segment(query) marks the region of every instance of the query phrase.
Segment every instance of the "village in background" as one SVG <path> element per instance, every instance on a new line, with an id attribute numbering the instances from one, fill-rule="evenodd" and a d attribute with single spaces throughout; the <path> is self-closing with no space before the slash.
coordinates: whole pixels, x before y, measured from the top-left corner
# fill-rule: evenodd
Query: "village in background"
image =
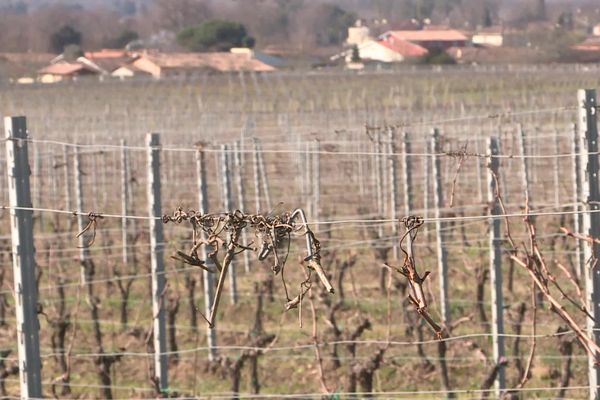
<path id="1" fill-rule="evenodd" d="M 187 78 L 208 73 L 245 72 L 267 73 L 280 70 L 341 69 L 361 70 L 402 68 L 402 66 L 567 63 L 600 63 L 600 4 L 594 1 L 496 0 L 381 0 L 377 1 L 275 0 L 216 1 L 206 0 L 122 0 L 98 1 L 0 0 L 0 82 L 28 84 L 83 80 Z"/>

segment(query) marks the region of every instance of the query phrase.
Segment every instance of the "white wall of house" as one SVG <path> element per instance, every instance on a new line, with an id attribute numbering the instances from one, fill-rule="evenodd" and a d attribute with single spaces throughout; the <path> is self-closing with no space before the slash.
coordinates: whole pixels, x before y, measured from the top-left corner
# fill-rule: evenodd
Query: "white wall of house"
<path id="1" fill-rule="evenodd" d="M 486 33 L 482 33 L 476 34 L 472 37 L 472 44 L 483 45 L 501 47 L 503 44 L 503 35 L 500 33 L 492 33 L 494 34 Z"/>
<path id="2" fill-rule="evenodd" d="M 111 73 L 111 76 L 116 77 L 122 79 L 134 77 L 135 74 L 134 71 L 126 66 L 122 66 Z"/>
<path id="3" fill-rule="evenodd" d="M 63 77 L 59 75 L 49 74 L 43 74 L 38 77 L 39 82 L 44 83 L 55 83 L 59 82 L 63 80 Z"/>
<path id="4" fill-rule="evenodd" d="M 362 60 L 368 60 L 384 62 L 400 62 L 405 60 L 404 56 L 388 48 L 373 40 L 370 40 L 358 46 L 359 51 L 359 55 Z M 351 51 L 347 57 L 347 61 L 350 61 L 352 56 Z"/>
<path id="5" fill-rule="evenodd" d="M 348 28 L 348 35 L 346 43 L 349 45 L 359 45 L 363 43 L 369 39 L 370 35 L 370 31 L 368 27 L 364 26 L 354 26 Z"/>
<path id="6" fill-rule="evenodd" d="M 31 77 L 19 77 L 16 82 L 19 84 L 31 84 L 35 83 L 35 79 Z"/>
<path id="7" fill-rule="evenodd" d="M 596 36 L 600 36 L 600 24 L 598 24 L 593 27 L 593 35 Z"/>

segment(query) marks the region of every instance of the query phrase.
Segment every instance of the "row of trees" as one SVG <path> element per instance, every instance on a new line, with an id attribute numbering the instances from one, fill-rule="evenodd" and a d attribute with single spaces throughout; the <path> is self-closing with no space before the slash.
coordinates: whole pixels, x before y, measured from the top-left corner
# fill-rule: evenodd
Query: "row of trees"
<path id="1" fill-rule="evenodd" d="M 180 45 L 193 51 L 203 51 L 207 50 L 226 51 L 233 47 L 254 47 L 255 39 L 247 34 L 246 29 L 242 24 L 236 22 L 220 20 L 210 20 L 201 24 L 186 28 L 180 31 L 177 36 L 177 41 Z"/>
<path id="2" fill-rule="evenodd" d="M 78 44 L 85 48 L 121 47 L 128 42 L 140 38 L 144 39 L 155 47 L 175 47 L 180 46 L 193 50 L 221 50 L 234 46 L 253 46 L 256 40 L 264 46 L 290 44 L 305 49 L 310 49 L 321 46 L 338 46 L 345 40 L 347 28 L 355 22 L 357 15 L 335 5 L 312 2 L 269 0 L 259 1 L 249 0 L 233 4 L 201 0 L 156 0 L 152 2 L 116 2 L 119 8 L 109 8 L 109 1 L 104 8 L 89 9 L 52 3 L 40 8 L 27 7 L 26 2 L 15 5 L 5 5 L 0 12 L 0 28 L 4 33 L 0 37 L 0 51 L 45 51 L 60 52 L 66 44 Z"/>
<path id="3" fill-rule="evenodd" d="M 177 43 L 183 47 L 193 51 L 227 51 L 233 47 L 254 47 L 255 39 L 247 34 L 245 27 L 241 24 L 236 22 L 223 20 L 209 20 L 200 24 L 182 30 L 176 35 Z M 56 53 L 61 53 L 71 46 L 81 47 L 82 33 L 78 31 L 70 25 L 64 25 L 50 36 L 50 50 Z M 137 32 L 129 30 L 124 30 L 117 36 L 104 42 L 104 47 L 111 48 L 123 48 L 133 43 L 139 39 Z"/>
<path id="4" fill-rule="evenodd" d="M 155 0 L 151 1 L 117 0 L 93 3 L 96 8 L 50 3 L 33 8 L 27 0 L 9 0 L 0 7 L 0 51 L 60 51 L 65 44 L 78 44 L 85 48 L 120 47 L 140 37 L 153 47 L 174 48 L 178 45 L 193 50 L 222 50 L 232 46 L 252 46 L 256 41 L 263 47 L 270 45 L 283 45 L 301 51 L 309 51 L 319 47 L 340 46 L 346 38 L 347 30 L 357 18 L 378 19 L 379 25 L 371 25 L 375 34 L 380 30 L 398 28 L 398 22 L 412 18 L 431 19 L 434 24 L 446 24 L 457 28 L 474 29 L 478 26 L 489 26 L 501 23 L 522 24 L 537 20 L 558 21 L 560 26 L 569 27 L 573 25 L 576 8 L 592 23 L 600 18 L 592 1 L 586 9 L 585 1 L 546 4 L 546 0 L 377 0 L 366 2 L 362 0 L 250 0 L 227 2 L 212 0 Z"/>

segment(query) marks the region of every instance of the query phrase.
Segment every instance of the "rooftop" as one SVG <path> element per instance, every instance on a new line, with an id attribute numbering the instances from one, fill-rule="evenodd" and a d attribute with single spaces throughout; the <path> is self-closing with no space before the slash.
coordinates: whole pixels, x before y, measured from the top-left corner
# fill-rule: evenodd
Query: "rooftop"
<path id="1" fill-rule="evenodd" d="M 196 68 L 212 68 L 221 71 L 229 71 L 250 70 L 260 72 L 265 72 L 274 71 L 274 68 L 258 60 L 253 59 L 247 54 L 238 54 L 223 52 L 201 53 L 167 53 L 150 52 L 142 54 L 142 56 L 164 69 L 175 68 L 187 69 Z"/>
<path id="2" fill-rule="evenodd" d="M 390 31 L 383 34 L 382 37 L 392 36 L 398 39 L 414 42 L 449 41 L 468 41 L 467 37 L 462 33 L 456 30 L 408 30 L 404 31 Z"/>
<path id="3" fill-rule="evenodd" d="M 98 51 L 89 51 L 84 53 L 84 56 L 89 59 L 96 59 L 117 58 L 123 58 L 127 56 L 128 52 L 118 49 L 103 49 Z"/>
<path id="4" fill-rule="evenodd" d="M 122 57 L 95 58 L 90 59 L 93 63 L 103 70 L 109 72 L 111 72 L 125 65 L 129 64 L 138 57 L 130 57 L 124 56 Z"/>
<path id="5" fill-rule="evenodd" d="M 56 64 L 52 64 L 39 70 L 40 74 L 67 75 L 83 70 L 87 70 L 91 71 L 91 69 L 86 68 L 83 64 L 79 63 L 60 63 Z"/>
<path id="6" fill-rule="evenodd" d="M 406 57 L 419 57 L 424 55 L 428 53 L 428 50 L 423 47 L 405 40 L 399 39 L 393 36 L 389 36 L 388 38 L 378 41 L 382 45 Z"/>
<path id="7" fill-rule="evenodd" d="M 584 41 L 572 47 L 574 49 L 579 51 L 596 52 L 600 52 L 600 37 L 589 37 Z"/>

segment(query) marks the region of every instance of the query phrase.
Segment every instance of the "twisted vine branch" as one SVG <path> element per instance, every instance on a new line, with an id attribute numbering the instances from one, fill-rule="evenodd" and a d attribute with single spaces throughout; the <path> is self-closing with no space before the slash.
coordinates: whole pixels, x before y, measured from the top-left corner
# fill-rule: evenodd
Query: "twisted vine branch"
<path id="1" fill-rule="evenodd" d="M 162 220 L 165 224 L 171 222 L 179 224 L 187 222 L 192 226 L 192 247 L 187 251 L 177 250 L 174 258 L 192 266 L 196 266 L 210 273 L 218 273 L 219 277 L 210 315 L 206 319 L 210 327 L 214 327 L 216 315 L 224 283 L 229 266 L 235 256 L 245 251 L 254 251 L 260 261 L 271 257 L 273 262 L 271 269 L 274 274 L 280 274 L 286 297 L 285 309 L 289 310 L 298 307 L 310 286 L 310 276 L 313 271 L 330 294 L 335 292 L 320 263 L 320 243 L 309 227 L 302 209 L 278 214 L 246 214 L 238 210 L 232 212 L 213 214 L 203 214 L 194 210 L 184 211 L 179 207 L 172 215 L 163 215 Z M 292 299 L 289 294 L 284 274 L 292 237 L 305 235 L 307 256 L 303 258 L 303 264 L 307 270 L 307 279 L 300 283 L 300 293 Z M 243 229 L 249 229 L 254 232 L 255 240 L 245 246 L 237 241 Z M 214 264 L 215 268 L 208 266 L 205 260 L 199 259 L 198 250 L 202 246 L 206 246 L 208 257 Z M 224 252 L 223 256 L 219 257 L 219 252 Z"/>

